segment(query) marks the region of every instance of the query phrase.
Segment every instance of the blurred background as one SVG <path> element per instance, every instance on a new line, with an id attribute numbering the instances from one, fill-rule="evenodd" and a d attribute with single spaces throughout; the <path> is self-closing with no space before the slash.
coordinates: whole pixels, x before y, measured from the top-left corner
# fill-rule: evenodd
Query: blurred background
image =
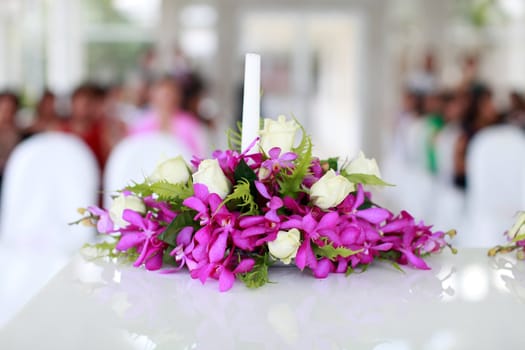
<path id="1" fill-rule="evenodd" d="M 378 202 L 394 210 L 406 209 L 440 229 L 458 228 L 458 245 L 485 246 L 504 242 L 503 231 L 510 225 L 517 210 L 525 208 L 525 1 L 519 0 L 264 0 L 1 0 L 0 5 L 0 164 L 2 200 L 0 206 L 0 266 L 11 266 L 1 270 L 0 325 L 69 259 L 92 232 L 85 228 L 65 226 L 77 218 L 76 207 L 109 201 L 108 193 L 126 184 L 127 179 L 141 180 L 162 157 L 185 155 L 208 156 L 214 148 L 226 148 L 226 131 L 241 118 L 244 53 L 253 51 L 262 55 L 262 116 L 295 115 L 313 137 L 316 155 L 354 158 L 359 150 L 379 160 L 384 179 L 398 186 L 377 192 Z M 33 266 L 13 263 L 30 260 Z M 35 274 L 35 258 L 41 271 Z"/>

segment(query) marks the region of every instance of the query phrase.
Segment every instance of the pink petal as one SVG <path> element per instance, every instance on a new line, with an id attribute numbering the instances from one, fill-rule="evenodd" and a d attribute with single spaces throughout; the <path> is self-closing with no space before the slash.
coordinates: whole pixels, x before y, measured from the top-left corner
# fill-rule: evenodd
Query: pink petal
<path id="1" fill-rule="evenodd" d="M 293 228 L 302 229 L 303 227 L 303 223 L 301 220 L 297 219 L 289 219 L 281 223 L 280 228 L 285 230 Z"/>
<path id="2" fill-rule="evenodd" d="M 338 222 L 339 218 L 339 216 L 337 212 L 330 212 L 325 215 L 322 218 L 317 226 L 317 230 L 332 229 L 334 229 Z"/>
<path id="3" fill-rule="evenodd" d="M 162 267 L 163 258 L 162 253 L 162 251 L 158 251 L 154 253 L 154 255 L 148 258 L 145 264 L 146 269 L 151 271 L 158 270 Z"/>
<path id="4" fill-rule="evenodd" d="M 263 216 L 247 216 L 242 218 L 241 217 L 239 224 L 241 228 L 245 228 L 254 226 L 264 222 L 265 221 Z"/>
<path id="5" fill-rule="evenodd" d="M 271 159 L 278 159 L 279 156 L 281 152 L 281 149 L 278 147 L 274 147 L 269 150 L 268 155 L 269 155 Z"/>
<path id="6" fill-rule="evenodd" d="M 297 154 L 296 154 L 292 152 L 287 152 L 282 155 L 281 155 L 280 159 L 284 161 L 292 161 L 296 159 L 297 159 Z"/>
<path id="7" fill-rule="evenodd" d="M 223 292 L 227 291 L 231 289 L 234 283 L 235 277 L 233 273 L 225 268 L 224 268 L 220 274 L 219 279 L 219 292 Z"/>
<path id="8" fill-rule="evenodd" d="M 304 270 L 304 269 L 306 265 L 306 252 L 307 246 L 306 248 L 307 242 L 310 240 L 308 240 L 304 242 L 303 243 L 299 248 L 296 255 L 295 261 L 296 265 L 301 271 Z"/>
<path id="9" fill-rule="evenodd" d="M 252 259 L 243 259 L 235 269 L 233 272 L 234 274 L 241 273 L 245 273 L 251 270 L 255 264 L 255 261 Z"/>
<path id="10" fill-rule="evenodd" d="M 208 197 L 209 193 L 208 187 L 204 185 L 199 183 L 196 183 L 193 185 L 195 196 L 198 198 L 204 201 Z"/>
<path id="11" fill-rule="evenodd" d="M 223 259 L 226 250 L 226 246 L 228 235 L 229 234 L 225 232 L 225 233 L 220 234 L 212 245 L 209 252 L 209 256 L 210 262 L 217 262 Z"/>
<path id="12" fill-rule="evenodd" d="M 317 266 L 313 270 L 314 277 L 321 279 L 323 279 L 327 277 L 333 268 L 332 264 L 327 258 L 323 258 L 318 262 Z"/>
<path id="13" fill-rule="evenodd" d="M 302 222 L 303 230 L 308 233 L 312 233 L 315 229 L 317 225 L 317 223 L 311 214 L 307 214 L 303 219 Z"/>
<path id="14" fill-rule="evenodd" d="M 266 187 L 263 183 L 259 181 L 254 181 L 255 185 L 258 191 L 264 198 L 268 199 L 272 198 L 271 197 Z"/>
<path id="15" fill-rule="evenodd" d="M 354 244 L 356 241 L 359 235 L 360 231 L 360 229 L 354 226 L 347 226 L 341 234 L 341 240 L 344 245 Z"/>
<path id="16" fill-rule="evenodd" d="M 270 210 L 265 214 L 265 218 L 270 221 L 276 223 L 277 223 L 281 220 L 280 219 L 276 211 L 274 210 Z"/>
<path id="17" fill-rule="evenodd" d="M 358 211 L 357 210 L 356 216 L 357 216 L 373 224 L 378 224 L 384 221 L 390 217 L 390 213 L 386 210 L 381 208 L 368 208 L 370 209 L 366 209 Z"/>
<path id="18" fill-rule="evenodd" d="M 364 202 L 364 192 L 363 188 L 361 184 L 358 184 L 357 194 L 353 209 L 354 210 L 360 207 Z"/>
<path id="19" fill-rule="evenodd" d="M 143 229 L 147 228 L 145 226 L 144 219 L 141 214 L 129 209 L 125 209 L 123 212 L 122 217 L 124 220 L 134 225 Z"/>
<path id="20" fill-rule="evenodd" d="M 425 262 L 422 258 L 418 257 L 411 251 L 407 249 L 399 249 L 405 256 L 410 264 L 419 269 L 426 270 L 430 270 L 430 268 Z"/>
<path id="21" fill-rule="evenodd" d="M 176 241 L 178 245 L 183 245 L 185 246 L 189 244 L 191 240 L 192 235 L 194 228 L 189 226 L 188 227 L 184 227 L 179 233 L 177 237 Z"/>
<path id="22" fill-rule="evenodd" d="M 129 233 L 122 235 L 119 241 L 116 246 L 116 249 L 120 251 L 125 251 L 142 243 L 143 243 L 145 238 L 143 234 L 133 233 Z"/>
<path id="23" fill-rule="evenodd" d="M 183 201 L 183 205 L 187 207 L 195 210 L 200 213 L 204 213 L 207 212 L 207 207 L 199 198 L 195 197 L 189 197 Z"/>

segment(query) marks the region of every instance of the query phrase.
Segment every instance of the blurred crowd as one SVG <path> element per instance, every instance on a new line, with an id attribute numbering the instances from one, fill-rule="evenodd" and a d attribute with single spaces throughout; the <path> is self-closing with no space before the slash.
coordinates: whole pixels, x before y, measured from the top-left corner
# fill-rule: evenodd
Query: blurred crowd
<path id="1" fill-rule="evenodd" d="M 211 125 L 209 119 L 204 118 L 199 111 L 206 86 L 198 74 L 191 72 L 184 74 L 166 76 L 153 80 L 143 79 L 132 84 L 107 86 L 91 83 L 80 84 L 68 97 L 58 96 L 52 91 L 46 90 L 33 108 L 29 124 L 21 127 L 17 117 L 22 113 L 20 96 L 14 91 L 0 91 L 0 183 L 8 157 L 18 143 L 39 133 L 50 131 L 70 133 L 78 136 L 90 147 L 102 171 L 114 146 L 126 136 L 159 131 L 170 133 L 183 143 L 192 154 L 204 156 L 208 148 L 206 135 Z"/>
<path id="2" fill-rule="evenodd" d="M 457 85 L 450 88 L 441 88 L 437 80 L 438 73 L 433 56 L 429 54 L 424 59 L 420 69 L 408 77 L 402 101 L 402 110 L 396 121 L 394 136 L 394 148 L 397 154 L 409 167 L 423 170 L 444 180 L 457 188 L 464 190 L 468 185 L 466 158 L 471 141 L 475 135 L 483 129 L 494 125 L 506 123 L 513 124 L 525 130 L 525 99 L 522 92 L 512 90 L 505 101 L 496 101 L 495 92 L 490 86 L 479 78 L 479 57 L 470 55 L 463 60 L 461 70 L 461 79 Z"/>

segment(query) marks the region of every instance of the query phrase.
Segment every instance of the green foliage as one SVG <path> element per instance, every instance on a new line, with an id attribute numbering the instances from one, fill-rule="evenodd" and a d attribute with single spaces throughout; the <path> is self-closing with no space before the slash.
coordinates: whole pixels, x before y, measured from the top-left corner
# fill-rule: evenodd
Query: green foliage
<path id="1" fill-rule="evenodd" d="M 259 215 L 259 208 L 251 192 L 251 187 L 250 183 L 247 179 L 243 178 L 237 182 L 232 193 L 226 197 L 221 206 L 227 204 L 232 203 L 245 215 Z"/>
<path id="2" fill-rule="evenodd" d="M 252 270 L 246 273 L 237 275 L 238 278 L 245 283 L 246 286 L 251 289 L 259 288 L 269 282 L 268 271 L 269 264 L 270 266 L 268 255 L 266 255 L 256 258 L 256 262 Z"/>
<path id="3" fill-rule="evenodd" d="M 248 165 L 244 160 L 245 159 L 241 159 L 241 160 L 237 166 L 234 171 L 234 178 L 236 183 L 241 182 L 239 181 L 245 180 L 249 182 L 250 184 L 251 192 L 254 197 L 256 196 L 256 191 L 257 191 L 254 183 L 257 178 L 257 177 L 254 171 Z"/>
<path id="4" fill-rule="evenodd" d="M 397 270 L 403 273 L 405 273 L 405 272 L 400 266 L 398 263 L 392 261 L 390 262 L 393 267 Z"/>
<path id="5" fill-rule="evenodd" d="M 235 151 L 242 152 L 241 148 L 242 146 L 242 124 L 239 120 L 237 123 L 237 130 L 229 129 L 227 131 L 228 148 Z"/>
<path id="6" fill-rule="evenodd" d="M 301 193 L 301 186 L 304 179 L 309 172 L 312 160 L 312 144 L 310 136 L 307 135 L 303 126 L 298 123 L 300 126 L 302 133 L 302 140 L 298 147 L 294 148 L 293 152 L 297 154 L 296 166 L 291 173 L 281 172 L 281 178 L 277 181 L 279 182 L 280 192 L 283 197 L 289 196 L 290 197 L 295 198 L 300 191 Z"/>
<path id="7" fill-rule="evenodd" d="M 158 236 L 159 240 L 163 241 L 173 247 L 177 245 L 176 240 L 178 235 L 183 228 L 188 226 L 198 228 L 199 226 L 198 222 L 194 221 L 195 212 L 186 211 L 179 213 L 175 219 L 168 225 L 165 231 Z"/>
<path id="8" fill-rule="evenodd" d="M 146 181 L 142 183 L 136 183 L 133 185 L 126 187 L 126 189 L 139 196 L 145 197 L 153 194 L 157 195 L 159 200 L 168 202 L 172 205 L 178 208 L 182 208 L 182 201 L 187 198 L 193 196 L 193 187 L 190 180 L 188 183 L 172 184 L 165 181 L 156 182 L 151 184 Z"/>
<path id="9" fill-rule="evenodd" d="M 344 247 L 340 247 L 336 248 L 331 244 L 326 244 L 322 246 L 313 245 L 313 249 L 314 253 L 318 256 L 325 257 L 331 260 L 335 260 L 339 256 L 346 258 L 353 255 L 357 254 L 363 251 L 362 249 L 355 251 L 349 249 Z"/>
<path id="10" fill-rule="evenodd" d="M 172 201 L 183 200 L 190 197 L 194 194 L 193 190 L 193 186 L 189 183 L 179 184 L 173 184 L 163 181 L 151 184 L 151 188 L 153 192 L 157 194 L 160 200 L 165 201 Z"/>
<path id="11" fill-rule="evenodd" d="M 362 273 L 366 271 L 368 269 L 369 265 L 370 264 L 364 264 L 362 265 L 358 265 L 362 268 L 361 269 L 360 271 L 356 271 L 352 266 L 348 266 L 347 269 L 346 273 L 345 271 L 345 276 L 347 277 L 354 273 Z"/>
<path id="12" fill-rule="evenodd" d="M 135 183 L 132 185 L 126 187 L 125 190 L 131 191 L 135 195 L 144 197 L 152 195 L 154 192 L 152 189 L 150 184 L 146 181 L 145 181 L 141 183 Z"/>
<path id="13" fill-rule="evenodd" d="M 349 174 L 342 170 L 341 175 L 342 175 L 347 178 L 350 182 L 355 183 L 359 183 L 363 185 L 369 185 L 390 186 L 395 186 L 392 184 L 390 184 L 384 181 L 378 177 L 374 175 L 366 174 Z"/>
<path id="14" fill-rule="evenodd" d="M 511 241 L 514 243 L 520 241 L 525 240 L 525 234 L 520 234 L 516 235 L 514 239 Z"/>

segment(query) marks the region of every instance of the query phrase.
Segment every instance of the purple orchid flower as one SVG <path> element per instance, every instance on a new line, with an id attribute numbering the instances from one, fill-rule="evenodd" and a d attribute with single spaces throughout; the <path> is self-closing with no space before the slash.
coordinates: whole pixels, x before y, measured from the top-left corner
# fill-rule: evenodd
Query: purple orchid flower
<path id="1" fill-rule="evenodd" d="M 183 201 L 183 205 L 190 208 L 198 212 L 194 218 L 194 220 L 200 220 L 201 226 L 206 226 L 210 221 L 212 216 L 216 210 L 221 206 L 222 200 L 217 194 L 213 193 L 210 194 L 207 187 L 202 184 L 197 183 L 193 185 L 194 189 L 194 196 L 188 198 Z"/>
<path id="2" fill-rule="evenodd" d="M 339 214 L 336 212 L 329 212 L 324 214 L 318 223 L 310 213 L 301 218 L 301 217 L 296 216 L 281 224 L 281 229 L 287 229 L 296 228 L 302 231 L 305 237 L 303 242 L 299 248 L 295 259 L 297 267 L 303 271 L 306 266 L 314 270 L 317 268 L 317 260 L 311 245 L 312 241 L 321 246 L 325 243 L 319 238 L 326 237 L 336 245 L 340 244 L 337 232 L 337 226 L 339 219 Z"/>
<path id="3" fill-rule="evenodd" d="M 265 198 L 269 200 L 266 205 L 268 210 L 264 215 L 267 220 L 278 223 L 281 219 L 276 211 L 283 207 L 284 203 L 280 197 L 276 196 L 271 196 L 266 187 L 262 182 L 255 181 L 255 185 L 259 193 Z"/>
<path id="4" fill-rule="evenodd" d="M 90 206 L 86 208 L 92 215 L 98 217 L 97 225 L 97 229 L 99 233 L 103 233 L 105 234 L 112 233 L 116 232 L 114 228 L 114 224 L 110 216 L 108 211 L 100 208 L 96 206 Z"/>
<path id="5" fill-rule="evenodd" d="M 145 205 L 149 207 L 157 210 L 156 217 L 157 221 L 167 223 L 169 223 L 173 221 L 177 215 L 177 213 L 173 211 L 170 207 L 168 203 L 156 200 L 152 196 L 148 196 L 143 199 Z"/>
<path id="6" fill-rule="evenodd" d="M 349 216 L 354 216 L 361 219 L 365 220 L 370 223 L 374 224 L 378 224 L 392 217 L 392 214 L 387 210 L 383 208 L 376 207 L 372 207 L 367 209 L 358 210 L 365 202 L 366 195 L 362 185 L 358 183 L 356 195 L 351 194 L 347 196 L 343 202 L 338 206 L 340 212 Z"/>
<path id="7" fill-rule="evenodd" d="M 144 217 L 132 210 L 126 209 L 123 213 L 123 219 L 131 224 L 121 231 L 122 235 L 115 249 L 122 251 L 126 251 L 131 248 L 136 248 L 139 256 L 133 265 L 137 267 L 145 264 L 146 269 L 151 270 L 159 270 L 162 264 L 162 254 L 167 245 L 156 237 L 166 229 L 153 220 L 151 211 Z"/>
<path id="8" fill-rule="evenodd" d="M 293 168 L 294 166 L 293 161 L 297 159 L 297 154 L 291 152 L 287 152 L 281 155 L 281 149 L 278 147 L 273 147 L 268 153 L 269 158 L 262 162 L 260 169 L 259 175 L 261 180 L 265 180 L 274 175 L 278 173 L 281 169 L 286 168 Z M 260 170 L 265 169 L 265 172 Z"/>

